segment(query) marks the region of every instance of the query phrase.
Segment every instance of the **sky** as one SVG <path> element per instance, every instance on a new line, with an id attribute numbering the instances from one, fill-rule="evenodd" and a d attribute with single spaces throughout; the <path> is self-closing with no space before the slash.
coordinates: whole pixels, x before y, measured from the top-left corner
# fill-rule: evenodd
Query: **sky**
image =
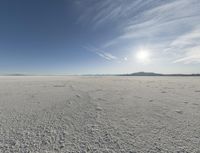
<path id="1" fill-rule="evenodd" d="M 200 0 L 0 0 L 0 74 L 12 74 L 16 73 L 45 75 L 50 74 L 110 74 L 129 73 L 143 71 L 165 73 L 200 73 Z"/>

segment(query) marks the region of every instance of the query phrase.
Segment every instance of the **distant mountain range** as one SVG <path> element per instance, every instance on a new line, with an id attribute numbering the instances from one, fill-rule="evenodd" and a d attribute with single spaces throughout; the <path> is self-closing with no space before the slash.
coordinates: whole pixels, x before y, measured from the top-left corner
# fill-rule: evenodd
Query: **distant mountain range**
<path id="1" fill-rule="evenodd" d="M 17 74 L 8 74 L 4 76 L 28 76 L 25 74 L 19 74 L 15 73 Z"/>
<path id="2" fill-rule="evenodd" d="M 200 76 L 200 74 L 163 74 L 151 72 L 135 72 L 137 73 L 123 74 L 119 74 L 119 76 Z"/>
<path id="3" fill-rule="evenodd" d="M 81 75 L 77 75 L 79 76 L 200 76 L 200 74 L 165 74 L 150 72 L 135 72 L 137 73 L 122 74 L 93 74 Z M 17 74 L 12 74 L 2 75 L 5 76 L 36 76 L 38 75 L 19 74 L 15 73 Z M 43 76 L 55 76 L 53 75 L 40 75 Z M 65 75 L 54 75 L 57 76 L 65 76 Z M 69 75 L 66 75 L 66 77 L 67 76 Z M 76 75 L 72 75 L 75 76 L 76 76 Z"/>

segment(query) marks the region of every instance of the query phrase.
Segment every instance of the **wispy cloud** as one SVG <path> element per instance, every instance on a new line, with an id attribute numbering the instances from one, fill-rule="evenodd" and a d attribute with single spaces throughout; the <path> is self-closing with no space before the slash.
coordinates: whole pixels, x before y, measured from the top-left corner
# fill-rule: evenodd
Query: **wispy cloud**
<path id="1" fill-rule="evenodd" d="M 174 61 L 174 63 L 181 63 L 179 62 L 187 64 L 194 63 L 200 63 L 200 46 L 196 46 L 185 50 L 185 52 L 182 58 L 180 58 Z"/>
<path id="2" fill-rule="evenodd" d="M 183 63 L 187 64 L 194 63 L 200 63 L 200 28 L 198 27 L 195 28 L 189 32 L 188 32 L 185 34 L 178 37 L 173 41 L 169 44 L 169 48 L 165 51 L 169 52 L 173 52 L 172 51 L 176 52 L 178 57 L 174 62 L 175 63 Z"/>
<path id="3" fill-rule="evenodd" d="M 103 58 L 110 61 L 111 60 L 117 60 L 118 58 L 110 53 L 107 52 L 100 49 L 96 48 L 92 46 L 88 46 L 84 47 L 86 50 L 92 52 L 96 54 L 102 58 Z"/>
<path id="4" fill-rule="evenodd" d="M 179 48 L 178 47 L 182 49 L 185 48 L 192 46 L 198 46 L 200 41 L 200 28 L 196 28 L 191 31 L 185 34 L 178 37 L 172 42 L 170 46 L 175 48 Z"/>
<path id="5" fill-rule="evenodd" d="M 200 3 L 196 0 L 190 0 L 192 1 L 184 0 L 179 0 L 175 1 L 164 1 L 167 3 L 157 3 L 157 5 L 155 5 L 156 1 L 151 1 L 147 4 L 152 6 L 154 7 L 143 9 L 141 9 L 137 14 L 132 17 L 131 16 L 127 22 L 126 21 L 127 25 L 122 26 L 121 31 L 122 31 L 120 35 L 109 42 L 105 43 L 104 47 L 108 47 L 115 44 L 125 40 L 129 39 L 148 38 L 153 39 L 165 37 L 175 37 L 181 34 L 187 30 L 188 29 L 193 28 L 193 26 L 199 24 L 200 14 Z M 132 5 L 133 9 L 137 6 Z"/>
<path id="6" fill-rule="evenodd" d="M 79 4 L 79 6 L 80 4 L 82 9 L 81 14 L 78 20 L 79 23 L 88 23 L 94 27 L 97 27 L 104 24 L 109 21 L 113 21 L 120 16 L 120 12 L 122 11 L 122 6 L 123 2 L 119 0 L 116 0 L 114 3 L 113 0 L 105 0 L 101 1 L 97 0 L 87 0 L 85 1 L 80 1 Z"/>
<path id="7" fill-rule="evenodd" d="M 159 46 L 157 45 L 164 46 L 159 51 L 163 53 L 163 54 L 167 53 L 169 59 L 171 57 L 172 62 L 176 63 L 180 62 L 185 63 L 199 62 L 200 42 L 200 0 L 164 0 L 119 0 L 101 0 L 103 1 L 95 0 L 85 0 L 89 3 L 82 3 L 83 6 L 88 8 L 87 10 L 85 9 L 83 14 L 79 17 L 79 22 L 84 22 L 88 23 L 94 27 L 98 27 L 103 26 L 110 23 L 116 25 L 112 28 L 116 30 L 118 35 L 113 37 L 110 41 L 104 42 L 101 47 L 105 49 L 107 48 L 111 49 L 118 45 L 122 43 L 121 48 L 131 42 L 139 41 L 144 43 L 146 42 L 151 43 L 151 47 L 152 45 Z M 108 59 L 112 59 L 112 56 L 107 55 L 103 52 L 96 52 L 101 56 Z"/>

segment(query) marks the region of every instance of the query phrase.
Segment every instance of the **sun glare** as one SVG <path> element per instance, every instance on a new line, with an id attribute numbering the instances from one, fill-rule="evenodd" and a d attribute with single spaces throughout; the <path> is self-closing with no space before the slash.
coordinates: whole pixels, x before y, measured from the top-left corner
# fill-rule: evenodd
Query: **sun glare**
<path id="1" fill-rule="evenodd" d="M 148 54 L 150 54 L 148 50 L 141 50 L 137 52 L 136 57 L 139 62 L 146 63 L 150 61 L 150 55 Z"/>

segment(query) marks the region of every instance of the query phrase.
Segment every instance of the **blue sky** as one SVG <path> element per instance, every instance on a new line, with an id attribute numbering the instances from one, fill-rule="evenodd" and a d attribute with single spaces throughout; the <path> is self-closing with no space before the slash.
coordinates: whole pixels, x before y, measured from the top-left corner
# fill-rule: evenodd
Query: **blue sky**
<path id="1" fill-rule="evenodd" d="M 0 74 L 16 73 L 37 74 L 63 74 L 126 73 L 141 71 L 151 71 L 163 73 L 200 73 L 200 0 L 16 0 L 0 0 Z"/>

